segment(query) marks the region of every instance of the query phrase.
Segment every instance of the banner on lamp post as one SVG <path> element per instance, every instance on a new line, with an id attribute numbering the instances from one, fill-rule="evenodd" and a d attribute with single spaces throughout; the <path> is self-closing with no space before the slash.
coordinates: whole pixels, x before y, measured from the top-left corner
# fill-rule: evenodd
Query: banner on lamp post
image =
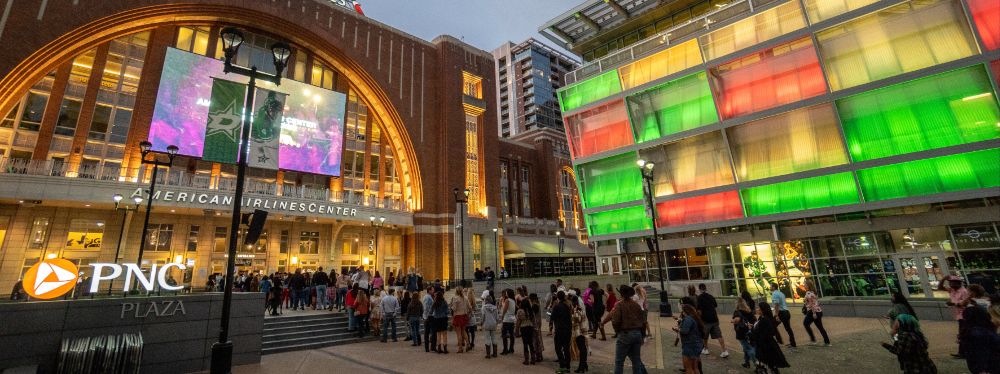
<path id="1" fill-rule="evenodd" d="M 277 170 L 279 166 L 279 137 L 281 130 L 282 117 L 287 94 L 277 92 L 265 89 L 257 89 L 255 96 L 255 106 L 251 130 L 250 151 L 248 165 L 252 167 Z"/>
<path id="2" fill-rule="evenodd" d="M 208 161 L 233 164 L 237 162 L 238 150 L 246 90 L 246 85 L 221 79 L 214 78 L 207 120 L 207 125 L 202 160 Z"/>

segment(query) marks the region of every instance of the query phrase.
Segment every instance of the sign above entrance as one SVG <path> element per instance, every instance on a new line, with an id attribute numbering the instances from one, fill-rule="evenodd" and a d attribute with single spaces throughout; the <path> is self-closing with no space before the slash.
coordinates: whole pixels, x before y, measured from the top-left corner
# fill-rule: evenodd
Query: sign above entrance
<path id="1" fill-rule="evenodd" d="M 357 209 L 338 206 L 326 203 L 310 203 L 290 201 L 272 197 L 259 198 L 255 197 L 243 197 L 242 207 L 261 209 L 278 212 L 307 213 L 332 216 L 333 217 L 357 217 Z M 233 201 L 233 197 L 227 194 L 196 192 L 186 192 L 166 190 L 156 190 L 152 200 L 203 205 L 207 208 L 231 208 Z M 130 196 L 145 196 L 143 188 L 136 188 Z"/>
<path id="2" fill-rule="evenodd" d="M 68 260 L 57 258 L 42 261 L 29 268 L 23 279 L 23 285 L 26 293 L 33 298 L 46 300 L 56 298 L 65 294 L 75 287 L 78 276 L 78 267 Z"/>

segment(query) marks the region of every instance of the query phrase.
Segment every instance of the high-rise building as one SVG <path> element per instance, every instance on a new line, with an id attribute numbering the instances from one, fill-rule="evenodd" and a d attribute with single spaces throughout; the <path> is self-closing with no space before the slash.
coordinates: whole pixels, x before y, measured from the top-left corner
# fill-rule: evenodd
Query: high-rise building
<path id="1" fill-rule="evenodd" d="M 492 52 L 496 62 L 497 102 L 500 136 L 506 138 L 534 129 L 543 128 L 563 129 L 562 118 L 555 91 L 564 85 L 564 75 L 580 65 L 577 60 L 534 39 L 529 39 L 516 45 L 509 41 Z"/>
<path id="2" fill-rule="evenodd" d="M 567 86 L 558 91 L 589 234 L 598 245 L 598 271 L 611 274 L 620 266 L 636 281 L 658 281 L 661 267 L 673 288 L 692 283 L 708 283 L 727 296 L 746 291 L 759 295 L 774 283 L 792 298 L 801 298 L 807 280 L 813 282 L 822 296 L 883 297 L 894 289 L 916 298 L 945 297 L 938 288 L 943 277 L 956 274 L 990 289 L 1000 286 L 1000 108 L 996 97 L 1000 66 L 1000 5 L 996 0 L 837 1 L 829 0 L 589 0 L 543 25 L 539 31 L 568 50 L 585 57 L 584 65 L 566 76 Z M 655 225 L 662 253 L 656 259 L 639 239 L 653 235 Z M 641 161 L 653 164 L 648 209 Z"/>

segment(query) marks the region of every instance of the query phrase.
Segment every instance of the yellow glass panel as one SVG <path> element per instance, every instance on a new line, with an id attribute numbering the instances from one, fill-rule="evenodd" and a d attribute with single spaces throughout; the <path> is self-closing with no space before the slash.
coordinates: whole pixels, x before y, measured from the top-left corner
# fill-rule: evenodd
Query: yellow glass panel
<path id="1" fill-rule="evenodd" d="M 666 76 L 700 64 L 703 62 L 697 41 L 693 39 L 634 62 L 628 65 L 618 68 L 623 88 L 627 90 Z"/>
<path id="2" fill-rule="evenodd" d="M 810 22 L 814 24 L 839 15 L 874 3 L 879 0 L 804 0 L 806 13 Z"/>
<path id="3" fill-rule="evenodd" d="M 904 3 L 848 22 L 817 33 L 818 47 L 823 58 L 827 76 L 832 90 L 848 88 L 969 56 L 978 53 L 978 47 L 969 27 L 960 4 L 957 0 L 943 1 L 931 1 L 925 0 Z"/>
<path id="4" fill-rule="evenodd" d="M 725 145 L 721 132 L 716 131 L 683 139 L 675 142 L 640 151 L 640 158 L 654 163 L 654 188 L 656 196 L 662 196 L 731 184 L 735 183 L 729 159 L 729 152 Z"/>
<path id="5" fill-rule="evenodd" d="M 805 19 L 799 1 L 791 1 L 719 29 L 698 38 L 706 60 L 712 60 L 754 45 L 800 29 L 806 26 Z"/>

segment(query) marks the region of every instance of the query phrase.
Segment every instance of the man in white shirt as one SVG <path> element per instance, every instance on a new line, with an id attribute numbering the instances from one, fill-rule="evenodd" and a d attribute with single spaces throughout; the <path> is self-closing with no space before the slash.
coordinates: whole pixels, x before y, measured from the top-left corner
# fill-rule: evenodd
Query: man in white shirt
<path id="1" fill-rule="evenodd" d="M 382 297 L 380 307 L 383 315 L 382 322 L 382 331 L 381 342 L 385 343 L 387 340 L 388 328 L 391 324 L 392 332 L 392 341 L 397 343 L 397 335 L 396 317 L 400 311 L 400 304 L 398 300 L 394 295 L 395 291 L 393 288 L 388 288 L 386 296 Z"/>
<path id="2" fill-rule="evenodd" d="M 358 285 L 361 289 L 368 290 L 369 288 L 370 277 L 368 273 L 363 266 L 359 266 L 358 270 L 352 277 L 352 282 Z"/>

